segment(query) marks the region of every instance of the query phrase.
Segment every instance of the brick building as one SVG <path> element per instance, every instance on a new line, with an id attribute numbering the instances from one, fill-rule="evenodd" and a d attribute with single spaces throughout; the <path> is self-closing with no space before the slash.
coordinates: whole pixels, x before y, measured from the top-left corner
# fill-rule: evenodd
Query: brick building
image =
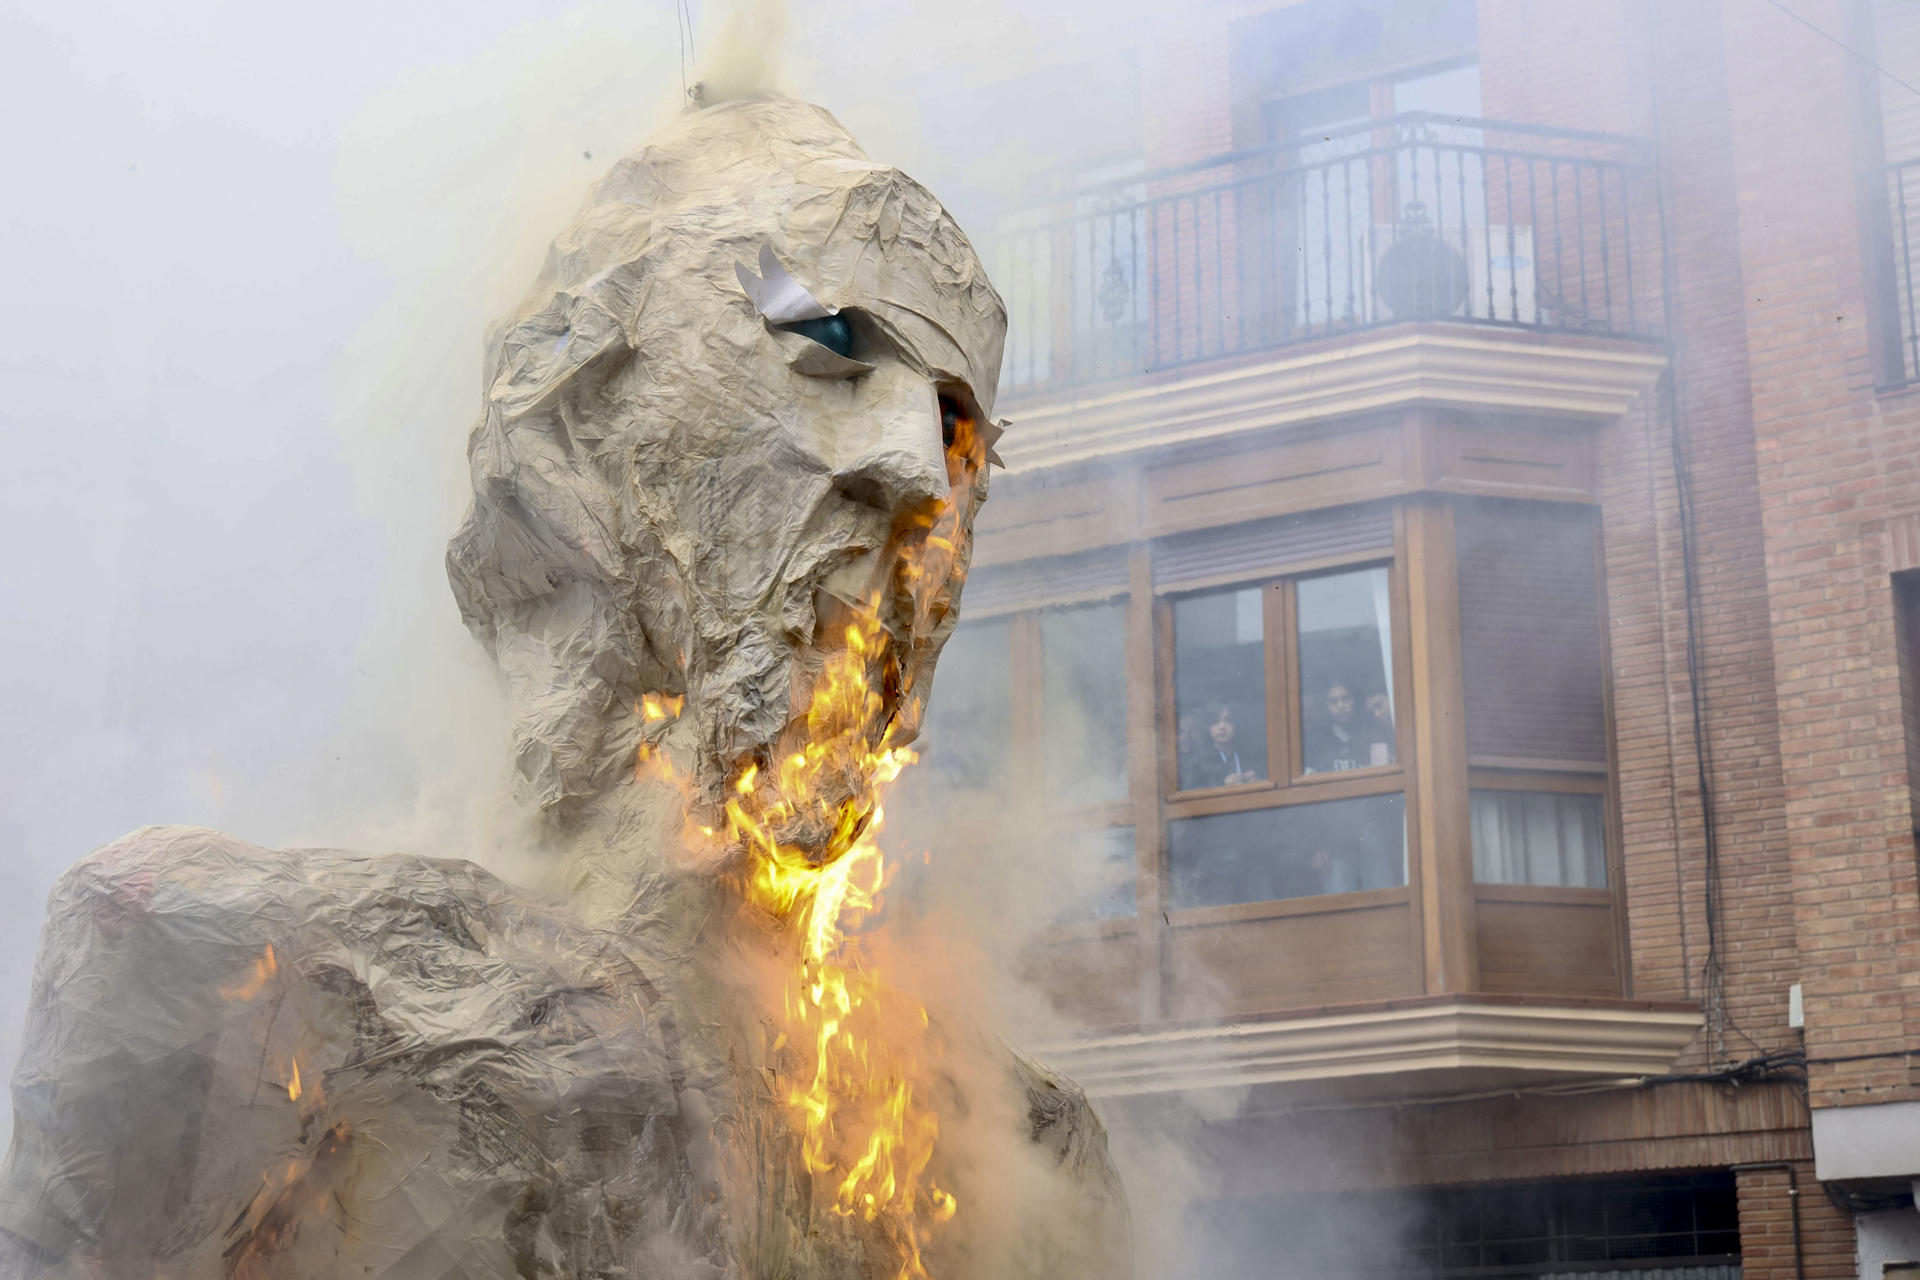
<path id="1" fill-rule="evenodd" d="M 1090 1087 L 1122 1134 L 1188 1117 L 1207 1155 L 1203 1254 L 1215 1275 L 1893 1276 L 1919 1256 L 1920 911 L 1915 851 L 1920 705 L 1911 664 L 1920 624 L 1920 334 L 1907 255 L 1920 244 L 1920 11 L 1914 0 L 1522 3 L 1518 0 L 1239 0 L 1194 6 L 1143 36 L 1124 79 L 1136 98 L 1116 141 L 1034 181 L 981 238 L 1015 318 L 1001 405 L 1013 420 L 927 742 L 928 769 L 953 794 L 1001 797 L 1070 902 L 1023 957 L 1075 1027 L 1048 1054 Z M 945 840 L 965 848 L 969 806 L 957 804 Z"/>

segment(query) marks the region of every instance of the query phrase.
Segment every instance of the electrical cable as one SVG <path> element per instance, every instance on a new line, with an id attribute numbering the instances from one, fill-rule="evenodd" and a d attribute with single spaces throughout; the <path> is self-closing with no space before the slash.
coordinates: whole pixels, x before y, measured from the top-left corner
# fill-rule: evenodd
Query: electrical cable
<path id="1" fill-rule="evenodd" d="M 1676 285 L 1663 166 L 1664 136 L 1661 96 L 1656 86 L 1652 93 L 1653 170 L 1661 240 L 1662 311 L 1671 357 L 1662 377 L 1681 552 L 1689 704 L 1703 842 L 1703 917 L 1707 932 L 1707 953 L 1700 969 L 1704 1009 L 1717 1056 L 1725 1056 L 1724 1031 L 1732 1024 L 1726 1009 L 1723 961 L 1720 948 L 1720 865 L 1711 735 L 1707 730 L 1693 488 L 1685 418 L 1678 386 L 1682 349 L 1676 318 Z M 1744 1040 L 1759 1047 L 1744 1031 L 1735 1027 Z M 1651 82 L 1658 86 L 1657 68 Z"/>
<path id="2" fill-rule="evenodd" d="M 1876 61 L 1787 7 L 1781 0 L 1762 0 L 1767 4 L 1787 16 L 1916 96 L 1920 96 L 1920 88 L 1894 74 Z"/>

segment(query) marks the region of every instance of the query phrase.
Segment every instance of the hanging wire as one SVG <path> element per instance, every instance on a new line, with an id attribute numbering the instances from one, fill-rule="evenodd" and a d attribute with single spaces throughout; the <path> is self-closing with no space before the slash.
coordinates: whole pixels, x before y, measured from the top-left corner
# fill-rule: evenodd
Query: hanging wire
<path id="1" fill-rule="evenodd" d="M 683 100 L 687 96 L 688 88 L 686 77 L 686 62 L 687 38 L 684 0 L 674 0 L 677 32 L 677 52 L 679 56 L 680 75 Z"/>
<path id="2" fill-rule="evenodd" d="M 697 53 L 695 45 L 695 26 L 689 0 L 674 0 L 680 39 L 680 59 L 683 100 L 690 98 L 697 92 L 697 86 L 689 86 L 687 78 L 687 66 L 690 61 L 697 67 Z"/>
<path id="3" fill-rule="evenodd" d="M 1787 16 L 1916 96 L 1920 96 L 1920 88 L 1896 75 L 1874 60 L 1787 7 L 1781 0 L 1762 0 L 1767 4 Z"/>

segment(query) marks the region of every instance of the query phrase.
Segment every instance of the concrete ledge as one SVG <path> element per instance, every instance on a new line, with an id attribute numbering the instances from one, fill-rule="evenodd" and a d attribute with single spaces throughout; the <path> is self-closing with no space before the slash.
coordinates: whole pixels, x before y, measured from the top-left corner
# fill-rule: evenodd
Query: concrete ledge
<path id="1" fill-rule="evenodd" d="M 1010 471 L 1025 472 L 1152 447 L 1270 429 L 1283 425 L 1416 404 L 1539 414 L 1561 420 L 1605 421 L 1621 416 L 1668 364 L 1664 348 L 1646 343 L 1451 323 L 1413 323 L 1129 380 L 1036 397 L 1009 396 L 1002 406 L 1014 424 L 998 447 Z"/>
<path id="2" fill-rule="evenodd" d="M 1213 1025 L 1096 1035 L 1042 1048 L 1039 1056 L 1077 1080 L 1093 1096 L 1115 1097 L 1209 1088 L 1377 1077 L 1396 1092 L 1415 1092 L 1431 1083 L 1450 1090 L 1477 1078 L 1500 1085 L 1664 1074 L 1703 1023 L 1696 1006 L 1623 1001 L 1505 1002 L 1462 996 L 1294 1017 L 1278 1016 Z"/>
<path id="3" fill-rule="evenodd" d="M 1823 1182 L 1872 1178 L 1920 1178 L 1920 1102 L 1909 1101 L 1876 1104 L 1817 1108 L 1811 1113 L 1816 1176 Z"/>

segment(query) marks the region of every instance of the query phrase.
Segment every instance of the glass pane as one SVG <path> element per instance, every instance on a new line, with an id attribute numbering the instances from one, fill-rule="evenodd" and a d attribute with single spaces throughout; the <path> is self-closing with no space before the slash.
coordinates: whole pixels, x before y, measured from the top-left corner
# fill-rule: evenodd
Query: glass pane
<path id="1" fill-rule="evenodd" d="M 1472 501 L 1455 509 L 1467 740 L 1470 756 L 1517 760 L 1603 764 L 1606 760 L 1603 637 L 1596 555 L 1597 524 L 1592 512 L 1558 505 L 1499 501 Z"/>
<path id="2" fill-rule="evenodd" d="M 1266 777 L 1266 702 L 1263 632 L 1263 589 L 1256 587 L 1200 595 L 1177 600 L 1174 606 L 1175 678 L 1179 787 L 1183 789 L 1217 787 Z"/>
<path id="3" fill-rule="evenodd" d="M 1010 693 L 1010 622 L 1005 619 L 959 626 L 942 650 L 922 732 L 915 748 L 923 762 L 915 770 L 936 788 L 1002 793 L 1007 788 L 1011 714 Z"/>
<path id="4" fill-rule="evenodd" d="M 1327 773 L 1396 763 L 1388 579 L 1385 566 L 1353 572 L 1303 579 L 1297 583 L 1298 645 L 1304 774 Z"/>
<path id="5" fill-rule="evenodd" d="M 1127 798 L 1127 699 L 1125 659 L 1124 604 L 1116 602 L 1088 607 L 1049 611 L 1041 615 L 1042 785 L 1051 804 L 1077 806 L 1121 801 Z"/>
<path id="6" fill-rule="evenodd" d="M 1469 794 L 1475 880 L 1480 883 L 1577 887 L 1606 887 L 1606 867 L 1602 797 L 1590 794 L 1474 790 Z"/>
<path id="7" fill-rule="evenodd" d="M 1058 882 L 1064 889 L 1065 905 L 1056 917 L 1061 923 L 1132 916 L 1135 912 L 1136 862 L 1133 826 L 1081 830 L 1063 835 L 1057 845 L 1055 861 Z"/>
<path id="8" fill-rule="evenodd" d="M 1168 855 L 1171 901 L 1176 908 L 1295 898 L 1405 885 L 1406 879 L 1404 797 L 1393 794 L 1306 805 L 1298 805 L 1170 821 Z"/>
<path id="9" fill-rule="evenodd" d="M 1427 111 L 1457 117 L 1478 117 L 1482 112 L 1480 74 L 1478 63 L 1469 63 L 1440 71 L 1420 73 L 1397 80 L 1393 85 L 1393 112 Z"/>

